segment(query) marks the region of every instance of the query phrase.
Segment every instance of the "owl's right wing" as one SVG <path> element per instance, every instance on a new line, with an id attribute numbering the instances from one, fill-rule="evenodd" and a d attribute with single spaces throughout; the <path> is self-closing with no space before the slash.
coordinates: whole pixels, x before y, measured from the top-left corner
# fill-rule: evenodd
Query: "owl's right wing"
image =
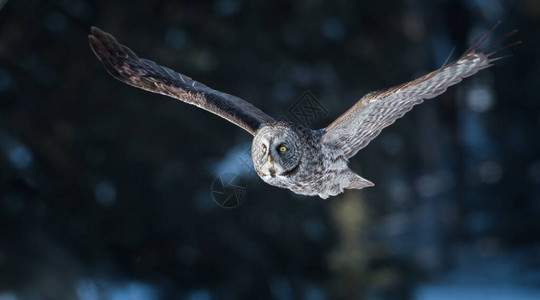
<path id="1" fill-rule="evenodd" d="M 231 122 L 244 129 L 253 135 L 262 124 L 276 121 L 272 118 L 251 104 L 237 97 L 214 90 L 186 76 L 146 59 L 138 57 L 132 50 L 121 44 L 111 35 L 93 26 L 89 38 L 90 46 L 105 68 L 113 77 L 125 83 L 151 92 L 165 95 L 199 107 L 215 114 Z"/>
<path id="2" fill-rule="evenodd" d="M 456 61 L 413 81 L 384 90 L 369 93 L 359 100 L 355 105 L 324 129 L 321 142 L 331 147 L 343 149 L 347 158 L 354 156 L 358 151 L 364 147 L 386 127 L 409 111 L 416 105 L 421 103 L 426 99 L 433 98 L 445 92 L 448 87 L 457 84 L 464 78 L 472 75 L 483 69 L 490 67 L 496 61 L 502 57 L 490 58 L 496 51 L 489 53 L 477 50 L 488 37 L 499 23 L 486 34 L 481 35 L 473 45 Z M 496 45 L 517 31 L 512 31 L 503 36 Z M 504 47 L 506 48 L 519 43 L 519 41 Z"/>

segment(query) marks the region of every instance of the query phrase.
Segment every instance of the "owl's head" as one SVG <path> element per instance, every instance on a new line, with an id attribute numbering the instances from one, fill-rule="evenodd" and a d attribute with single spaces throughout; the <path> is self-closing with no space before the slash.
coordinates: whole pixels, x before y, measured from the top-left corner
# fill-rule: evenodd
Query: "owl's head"
<path id="1" fill-rule="evenodd" d="M 252 157 L 255 169 L 260 176 L 264 179 L 270 177 L 282 176 L 287 177 L 294 175 L 298 171 L 303 153 L 303 147 L 302 140 L 295 129 L 285 123 L 274 123 L 267 124 L 260 128 L 256 133 L 252 143 Z"/>

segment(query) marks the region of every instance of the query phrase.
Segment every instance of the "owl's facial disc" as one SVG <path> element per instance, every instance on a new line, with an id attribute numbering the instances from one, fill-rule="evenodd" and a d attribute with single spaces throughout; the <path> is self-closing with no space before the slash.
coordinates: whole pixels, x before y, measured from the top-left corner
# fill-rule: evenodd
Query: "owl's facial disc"
<path id="1" fill-rule="evenodd" d="M 266 177 L 289 177 L 295 174 L 299 167 L 302 155 L 302 144 L 296 132 L 292 129 L 285 125 L 281 124 L 275 125 L 276 124 L 263 127 L 259 130 L 253 140 L 252 149 L 252 155 L 254 166 L 263 179 Z"/>

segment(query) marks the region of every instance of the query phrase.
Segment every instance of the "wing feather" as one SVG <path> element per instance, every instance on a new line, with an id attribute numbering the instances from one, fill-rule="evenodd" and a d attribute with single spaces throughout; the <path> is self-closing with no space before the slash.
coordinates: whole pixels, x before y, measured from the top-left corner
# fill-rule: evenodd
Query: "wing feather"
<path id="1" fill-rule="evenodd" d="M 199 107 L 215 114 L 235 124 L 249 132 L 253 135 L 260 126 L 265 123 L 276 122 L 273 118 L 251 104 L 237 97 L 214 90 L 188 77 L 147 59 L 140 58 L 129 48 L 121 44 L 111 35 L 93 26 L 89 38 L 90 46 L 105 68 L 113 77 L 127 84 L 152 92 L 168 96 Z"/>
<path id="2" fill-rule="evenodd" d="M 363 148 L 385 128 L 395 122 L 416 105 L 421 103 L 426 99 L 433 98 L 445 92 L 448 87 L 457 84 L 464 78 L 472 75 L 483 69 L 490 67 L 500 57 L 490 58 L 495 52 L 487 53 L 477 50 L 489 36 L 499 23 L 486 34 L 481 35 L 461 57 L 452 63 L 417 79 L 388 89 L 369 93 L 364 96 L 352 107 L 328 126 L 324 130 L 321 142 L 330 147 L 343 149 L 347 158 L 354 156 L 359 150 Z M 517 32 L 513 31 L 504 36 L 497 43 Z"/>

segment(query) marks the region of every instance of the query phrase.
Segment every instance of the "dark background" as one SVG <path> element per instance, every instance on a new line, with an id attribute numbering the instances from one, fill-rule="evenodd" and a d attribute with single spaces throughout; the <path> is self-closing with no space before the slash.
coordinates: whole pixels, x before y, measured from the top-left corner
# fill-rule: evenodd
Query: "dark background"
<path id="1" fill-rule="evenodd" d="M 330 1 L 318 0 L 284 1 L 252 0 L 170 1 L 0 0 L 0 145 L 0 299 L 358 299 L 538 299 L 540 295 L 540 125 L 540 1 Z M 276 118 L 294 119 L 290 110 L 307 90 L 329 114 L 310 118 L 313 128 L 323 128 L 369 91 L 396 85 L 440 67 L 455 45 L 454 58 L 465 50 L 473 39 L 499 21 L 503 21 L 490 41 L 513 29 L 521 30 L 511 40 L 523 40 L 523 44 L 500 53 L 510 57 L 409 112 L 350 161 L 352 168 L 377 185 L 361 191 L 349 191 L 328 200 L 299 196 L 259 181 L 249 166 L 250 135 L 238 127 L 193 106 L 124 85 L 107 74 L 88 46 L 89 27 L 94 25 L 114 35 L 142 57 L 150 58 L 219 90 L 242 97 Z M 224 173 L 236 173 L 248 187 L 245 202 L 233 209 L 223 209 L 213 201 L 211 187 L 215 177 Z"/>

